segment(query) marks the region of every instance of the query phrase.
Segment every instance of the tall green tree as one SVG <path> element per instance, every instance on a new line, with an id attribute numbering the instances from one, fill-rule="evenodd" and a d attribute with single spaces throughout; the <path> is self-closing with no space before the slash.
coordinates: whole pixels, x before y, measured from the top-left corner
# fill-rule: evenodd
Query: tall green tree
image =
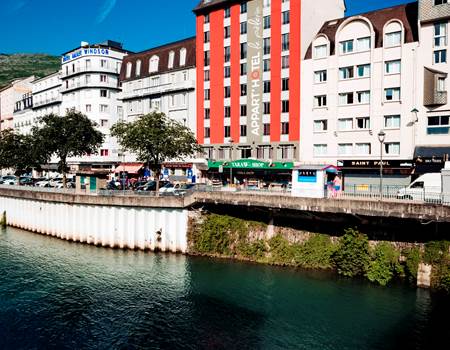
<path id="1" fill-rule="evenodd" d="M 69 110 L 64 117 L 53 114 L 46 115 L 40 118 L 37 125 L 32 130 L 32 135 L 46 152 L 47 157 L 56 156 L 59 160 L 58 165 L 58 169 L 63 175 L 63 185 L 66 186 L 67 179 L 66 174 L 68 170 L 67 163 L 67 159 L 71 157 L 80 157 L 91 154 L 95 154 L 103 142 L 104 136 L 100 131 L 96 129 L 97 124 L 83 114 L 74 110 Z"/>
<path id="2" fill-rule="evenodd" d="M 28 171 L 33 168 L 39 168 L 41 164 L 46 163 L 47 159 L 46 154 L 39 144 L 31 135 L 22 135 L 11 129 L 7 129 L 0 132 L 0 169 L 14 169 L 16 173 L 20 174 Z"/>
<path id="3" fill-rule="evenodd" d="M 161 173 L 161 167 L 163 162 L 171 160 L 181 159 L 192 156 L 201 149 L 196 140 L 195 136 L 189 128 L 174 120 L 169 118 L 164 113 L 154 112 L 137 118 L 135 121 L 127 123 L 123 121 L 119 122 L 112 126 L 111 131 L 111 135 L 117 138 L 122 148 L 127 151 L 134 153 L 139 161 L 146 163 L 155 174 L 157 184 L 156 190 L 158 193 L 159 187 L 159 180 Z"/>

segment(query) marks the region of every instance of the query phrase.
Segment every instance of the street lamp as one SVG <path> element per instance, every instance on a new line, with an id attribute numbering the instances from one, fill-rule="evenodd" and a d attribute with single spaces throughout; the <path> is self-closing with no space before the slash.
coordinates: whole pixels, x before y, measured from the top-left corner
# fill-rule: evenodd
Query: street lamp
<path id="1" fill-rule="evenodd" d="M 384 131 L 383 130 L 380 130 L 379 134 L 378 132 L 378 139 L 380 143 L 380 200 L 382 200 L 383 196 L 383 143 L 384 145 L 386 135 Z"/>
<path id="2" fill-rule="evenodd" d="M 233 152 L 234 148 L 233 141 L 234 143 L 233 139 L 230 139 L 230 172 L 230 177 L 231 187 L 232 187 L 234 183 L 233 180 L 233 163 L 232 165 L 233 159 Z"/>

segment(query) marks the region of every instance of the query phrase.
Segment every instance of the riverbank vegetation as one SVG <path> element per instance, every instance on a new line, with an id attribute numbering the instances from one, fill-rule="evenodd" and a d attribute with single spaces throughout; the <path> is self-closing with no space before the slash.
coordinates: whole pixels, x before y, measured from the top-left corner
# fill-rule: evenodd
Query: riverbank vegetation
<path id="1" fill-rule="evenodd" d="M 412 244 L 405 248 L 391 242 L 370 242 L 367 235 L 354 228 L 347 229 L 340 238 L 322 234 L 300 234 L 303 239 L 292 239 L 295 235 L 287 234 L 281 230 L 268 229 L 268 225 L 261 222 L 241 219 L 225 215 L 209 214 L 202 216 L 198 222 L 192 225 L 189 235 L 190 249 L 191 253 L 211 256 L 232 258 L 270 264 L 289 266 L 311 269 L 323 269 L 334 270 L 341 275 L 348 277 L 363 277 L 374 283 L 385 286 L 397 278 L 412 284 L 416 283 L 418 268 L 420 263 L 433 264 L 432 286 L 440 290 L 450 292 L 450 257 L 449 248 L 450 242 L 446 241 L 430 242 L 422 246 Z"/>

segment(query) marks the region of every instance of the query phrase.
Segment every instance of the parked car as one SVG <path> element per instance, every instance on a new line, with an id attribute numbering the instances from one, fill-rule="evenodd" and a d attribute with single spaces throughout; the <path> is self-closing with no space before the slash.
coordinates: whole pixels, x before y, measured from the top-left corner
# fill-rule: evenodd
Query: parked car
<path id="1" fill-rule="evenodd" d="M 2 184 L 7 185 L 17 185 L 18 183 L 18 178 L 14 175 L 7 175 L 2 177 Z"/>
<path id="2" fill-rule="evenodd" d="M 33 180 L 32 178 L 28 176 L 23 176 L 25 177 L 20 177 L 19 180 L 19 184 L 23 186 L 32 186 L 33 184 Z"/>
<path id="3" fill-rule="evenodd" d="M 45 179 L 45 180 L 38 181 L 33 185 L 36 187 L 51 187 L 50 184 L 49 180 Z"/>
<path id="4" fill-rule="evenodd" d="M 421 176 L 414 181 L 407 187 L 399 190 L 397 194 L 397 198 L 402 199 L 420 201 L 434 202 L 438 202 L 441 200 L 442 188 L 442 175 L 439 173 L 429 173 Z"/>
<path id="5" fill-rule="evenodd" d="M 136 189 L 139 192 L 152 191 L 156 191 L 156 181 L 150 181 L 145 184 L 146 185 L 141 186 Z M 161 188 L 168 184 L 168 181 L 163 181 L 165 180 L 159 182 L 160 189 L 161 191 Z"/>
<path id="6" fill-rule="evenodd" d="M 173 194 L 176 188 L 180 188 L 178 187 L 181 185 L 177 184 L 176 185 L 170 182 L 159 188 L 159 193 L 164 195 L 168 195 Z"/>
<path id="7" fill-rule="evenodd" d="M 183 184 L 179 186 L 180 187 L 174 189 L 173 194 L 177 196 L 182 196 L 184 195 L 188 192 L 194 189 L 196 186 L 196 185 L 191 183 L 189 184 Z"/>

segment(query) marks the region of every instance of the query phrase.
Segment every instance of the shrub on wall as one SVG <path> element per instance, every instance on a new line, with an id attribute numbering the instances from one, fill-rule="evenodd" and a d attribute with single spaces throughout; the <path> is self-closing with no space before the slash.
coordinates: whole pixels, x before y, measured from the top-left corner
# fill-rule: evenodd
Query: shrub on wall
<path id="1" fill-rule="evenodd" d="M 318 269 L 327 269 L 332 267 L 332 256 L 336 250 L 336 246 L 332 242 L 329 236 L 321 234 L 314 235 L 308 240 L 303 244 L 298 247 L 298 251 L 295 255 L 295 263 L 299 266 L 307 268 Z"/>
<path id="2" fill-rule="evenodd" d="M 402 274 L 403 269 L 399 262 L 400 253 L 389 243 L 387 242 L 382 242 L 377 244 L 372 253 L 372 259 L 368 267 L 367 274 L 367 278 L 372 282 L 376 282 L 383 286 L 387 285 L 392 279 L 396 274 Z"/>
<path id="3" fill-rule="evenodd" d="M 417 280 L 418 268 L 421 261 L 421 253 L 419 248 L 417 246 L 406 251 L 404 254 L 406 258 L 405 269 L 405 273 L 408 280 L 412 283 L 416 283 Z"/>
<path id="4" fill-rule="evenodd" d="M 333 262 L 339 274 L 350 277 L 365 275 L 370 261 L 368 237 L 355 229 L 345 230 L 345 235 L 341 238 L 336 251 L 333 256 Z"/>

